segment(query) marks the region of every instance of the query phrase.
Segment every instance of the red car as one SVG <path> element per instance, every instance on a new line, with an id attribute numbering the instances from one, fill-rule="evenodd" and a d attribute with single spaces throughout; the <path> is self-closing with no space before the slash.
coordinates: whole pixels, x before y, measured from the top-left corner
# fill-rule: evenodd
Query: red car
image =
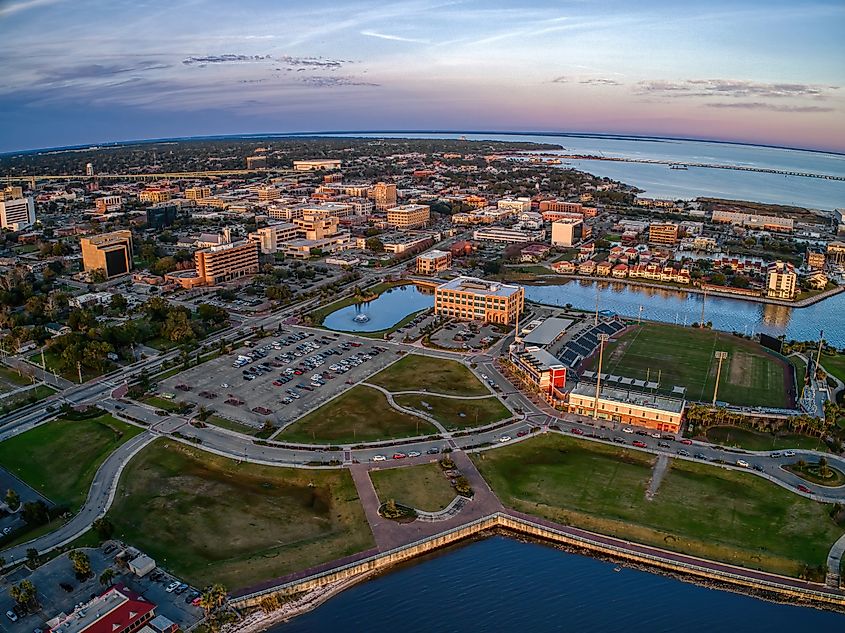
<path id="1" fill-rule="evenodd" d="M 691 440 L 687 439 L 683 439 L 679 440 L 681 444 L 690 445 L 692 445 L 693 442 Z"/>
<path id="2" fill-rule="evenodd" d="M 644 442 L 637 440 L 636 440 L 632 442 L 633 446 L 640 448 L 647 448 L 647 444 Z"/>
<path id="3" fill-rule="evenodd" d="M 797 490 L 798 490 L 804 493 L 811 493 L 811 490 L 803 484 L 800 484 L 796 486 Z"/>
<path id="4" fill-rule="evenodd" d="M 517 432 L 517 437 L 523 437 L 527 435 L 528 433 L 528 431 L 524 430 L 520 430 L 522 431 Z"/>
<path id="5" fill-rule="evenodd" d="M 572 428 L 571 431 L 572 434 L 578 435 L 582 435 L 585 433 L 580 429 L 576 428 Z"/>
<path id="6" fill-rule="evenodd" d="M 396 453 L 391 457 L 394 459 L 402 459 L 407 457 L 407 455 L 403 453 Z"/>

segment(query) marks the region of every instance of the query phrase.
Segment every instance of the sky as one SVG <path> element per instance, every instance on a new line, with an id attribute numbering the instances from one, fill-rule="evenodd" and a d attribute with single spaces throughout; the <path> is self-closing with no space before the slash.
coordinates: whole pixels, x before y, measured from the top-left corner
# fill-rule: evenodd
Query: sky
<path id="1" fill-rule="evenodd" d="M 349 1 L 169 0 L 0 0 L 0 151 L 178 136 L 347 130 L 563 131 L 705 138 L 845 152 L 845 2 L 784 0 L 523 0 L 353 0 Z"/>

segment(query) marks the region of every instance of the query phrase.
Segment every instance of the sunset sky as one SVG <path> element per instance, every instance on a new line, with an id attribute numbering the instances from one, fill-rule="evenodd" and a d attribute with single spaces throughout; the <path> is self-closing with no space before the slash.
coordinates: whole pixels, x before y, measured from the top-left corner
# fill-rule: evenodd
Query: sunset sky
<path id="1" fill-rule="evenodd" d="M 0 0 L 0 151 L 170 136 L 346 130 L 534 130 L 660 135 L 742 141 L 845 152 L 845 2 L 837 0 L 815 2 L 728 0 L 696 2 L 654 0 L 568 1 L 410 1 L 286 2 L 201 0 L 185 1 Z"/>

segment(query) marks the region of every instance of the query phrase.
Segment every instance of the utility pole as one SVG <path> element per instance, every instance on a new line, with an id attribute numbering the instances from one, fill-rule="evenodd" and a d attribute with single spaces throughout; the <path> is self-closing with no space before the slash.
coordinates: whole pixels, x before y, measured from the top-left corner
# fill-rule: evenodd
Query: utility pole
<path id="1" fill-rule="evenodd" d="M 724 360 L 728 356 L 727 352 L 723 351 L 715 351 L 715 357 L 718 361 L 716 381 L 714 386 L 714 390 L 712 403 L 715 407 L 716 402 L 721 370 L 722 364 Z"/>
<path id="2" fill-rule="evenodd" d="M 77 366 L 79 381 L 81 385 L 83 381 L 82 379 L 81 362 L 77 360 Z"/>
<path id="3" fill-rule="evenodd" d="M 46 370 L 46 364 L 45 359 L 44 348 L 43 346 L 41 350 L 42 370 Z"/>
<path id="4" fill-rule="evenodd" d="M 641 305 L 639 306 L 638 325 L 640 325 L 641 324 L 642 314 L 644 307 L 645 306 Z"/>
<path id="5" fill-rule="evenodd" d="M 700 325 L 703 329 L 704 326 L 705 310 L 706 297 L 707 291 L 705 287 L 702 300 L 701 314 Z"/>
<path id="6" fill-rule="evenodd" d="M 603 351 L 605 343 L 609 338 L 609 335 L 605 333 L 600 333 L 597 337 L 600 343 L 600 352 L 596 386 L 596 392 L 593 419 L 597 419 L 601 384 L 601 378 L 603 359 Z"/>
<path id="7" fill-rule="evenodd" d="M 595 319 L 594 324 L 598 326 L 599 312 L 599 286 L 598 282 L 594 282 L 596 283 L 596 298 L 595 315 Z"/>

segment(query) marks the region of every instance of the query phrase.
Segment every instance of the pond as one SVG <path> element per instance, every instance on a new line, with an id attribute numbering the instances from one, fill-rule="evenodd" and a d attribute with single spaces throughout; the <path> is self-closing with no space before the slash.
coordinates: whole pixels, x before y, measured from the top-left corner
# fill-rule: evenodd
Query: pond
<path id="1" fill-rule="evenodd" d="M 339 309 L 325 317 L 323 326 L 334 331 L 353 332 L 374 332 L 391 328 L 409 315 L 434 306 L 434 294 L 421 291 L 416 285 L 411 284 L 394 287 L 386 291 L 373 300 L 359 303 Z"/>

